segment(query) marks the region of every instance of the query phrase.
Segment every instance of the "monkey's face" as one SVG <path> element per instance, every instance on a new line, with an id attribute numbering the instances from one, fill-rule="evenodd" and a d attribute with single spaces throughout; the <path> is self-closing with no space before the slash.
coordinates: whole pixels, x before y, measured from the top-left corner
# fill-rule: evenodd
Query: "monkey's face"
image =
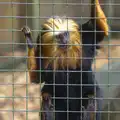
<path id="1" fill-rule="evenodd" d="M 66 66 L 68 64 L 76 67 L 76 66 L 78 59 L 78 55 L 79 57 L 82 53 L 82 49 L 80 36 L 79 29 L 79 28 L 78 24 L 74 21 L 70 19 L 53 18 L 49 18 L 43 25 L 43 30 L 47 31 L 45 32 L 43 32 L 42 35 L 42 42 L 41 40 L 42 46 L 42 53 L 43 57 L 46 57 L 50 59 L 54 58 L 56 62 L 56 65 L 61 64 L 62 66 Z"/>
<path id="2" fill-rule="evenodd" d="M 70 36 L 69 31 L 64 31 L 66 32 L 61 32 L 56 35 L 55 38 L 56 42 L 58 47 L 62 49 L 67 49 L 69 46 Z"/>
<path id="3" fill-rule="evenodd" d="M 69 47 L 70 45 L 71 43 L 71 45 L 77 42 L 79 43 L 80 41 L 79 27 L 77 23 L 74 21 L 70 19 L 67 19 L 63 18 L 63 19 L 59 17 L 55 17 L 57 18 L 51 18 L 46 21 L 43 25 L 44 26 L 42 26 L 44 30 L 46 30 L 45 34 L 44 32 L 42 38 L 42 43 L 46 44 L 50 44 L 48 45 L 52 44 L 52 47 L 54 44 L 54 48 L 63 49 L 63 50 Z"/>

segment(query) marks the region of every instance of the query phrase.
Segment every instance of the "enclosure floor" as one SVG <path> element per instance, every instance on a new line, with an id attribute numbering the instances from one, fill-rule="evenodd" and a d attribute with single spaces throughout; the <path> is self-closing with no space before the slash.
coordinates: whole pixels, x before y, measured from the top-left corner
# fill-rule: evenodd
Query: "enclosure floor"
<path id="1" fill-rule="evenodd" d="M 39 111 L 38 113 L 40 106 L 40 91 L 40 85 L 26 84 L 26 73 L 24 72 L 18 72 L 14 73 L 14 76 L 13 75 L 13 73 L 8 72 L 6 73 L 0 73 L 0 120 L 35 120 L 39 120 Z M 13 79 L 14 78 L 14 86 L 13 88 L 12 82 L 13 84 Z M 26 98 L 26 94 L 29 98 L 27 100 Z M 26 110 L 32 111 L 30 112 L 26 112 Z M 15 111 L 13 115 L 13 110 Z M 14 88 L 14 90 L 12 89 Z M 13 118 L 14 115 L 14 119 Z"/>

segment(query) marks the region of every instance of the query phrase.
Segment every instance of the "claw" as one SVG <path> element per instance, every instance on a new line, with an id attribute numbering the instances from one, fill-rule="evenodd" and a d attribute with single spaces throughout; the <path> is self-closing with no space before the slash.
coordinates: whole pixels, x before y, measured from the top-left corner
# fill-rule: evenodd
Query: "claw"
<path id="1" fill-rule="evenodd" d="M 25 27 L 21 28 L 21 31 L 26 35 L 32 34 L 31 33 L 31 31 L 29 27 L 27 26 L 23 26 Z"/>

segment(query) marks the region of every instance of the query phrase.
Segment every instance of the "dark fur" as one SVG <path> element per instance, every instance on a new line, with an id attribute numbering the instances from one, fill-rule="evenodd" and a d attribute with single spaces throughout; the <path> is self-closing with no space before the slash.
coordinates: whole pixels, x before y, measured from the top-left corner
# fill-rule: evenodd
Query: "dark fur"
<path id="1" fill-rule="evenodd" d="M 91 31 L 89 32 L 81 32 L 82 36 L 83 49 L 84 53 L 82 64 L 82 66 L 77 68 L 76 70 L 69 69 L 69 71 L 66 70 L 58 71 L 53 72 L 50 65 L 46 71 L 42 66 L 43 72 L 41 73 L 42 77 L 42 81 L 43 79 L 46 83 L 46 84 L 42 90 L 42 92 L 46 92 L 53 96 L 51 97 L 56 97 L 55 100 L 55 110 L 61 112 L 56 112 L 56 120 L 67 120 L 67 112 L 63 112 L 68 110 L 69 112 L 68 117 L 69 115 L 69 120 L 80 120 L 80 115 L 81 117 L 80 111 L 82 110 L 82 106 L 84 106 L 86 109 L 88 105 L 88 99 L 87 100 L 83 98 L 88 98 L 89 94 L 90 95 L 94 95 L 97 97 L 102 97 L 100 89 L 98 85 L 96 87 L 96 94 L 95 91 L 95 85 L 93 84 L 97 84 L 96 79 L 95 81 L 93 73 L 91 69 L 92 62 L 96 52 L 96 48 L 99 48 L 94 45 L 95 43 L 97 44 L 104 39 L 104 34 L 99 32 L 95 34 L 94 32 L 90 33 L 94 30 L 94 26 L 92 22 L 90 21 L 89 21 L 81 27 L 83 31 Z M 97 101 L 98 107 L 99 105 L 98 110 L 101 110 L 101 101 Z M 97 119 L 95 120 L 100 120 L 99 114 L 97 114 Z M 67 96 L 67 92 L 69 92 L 69 95 Z M 67 101 L 67 97 L 70 99 Z M 83 100 L 80 99 L 82 96 Z M 43 63 L 44 59 L 43 61 L 42 59 L 42 65 Z M 55 86 L 51 85 L 54 84 L 55 84 Z M 70 102 L 68 103 L 67 103 L 68 101 Z M 69 108 L 66 107 L 70 106 L 69 107 Z M 96 35 L 96 40 L 95 38 Z M 63 85 L 58 85 L 61 84 Z M 82 105 L 81 103 L 82 100 Z M 73 112 L 76 111 L 78 112 Z M 85 60 L 84 58 L 85 56 Z M 81 85 L 82 83 L 82 87 Z M 55 94 L 54 92 L 55 90 Z"/>

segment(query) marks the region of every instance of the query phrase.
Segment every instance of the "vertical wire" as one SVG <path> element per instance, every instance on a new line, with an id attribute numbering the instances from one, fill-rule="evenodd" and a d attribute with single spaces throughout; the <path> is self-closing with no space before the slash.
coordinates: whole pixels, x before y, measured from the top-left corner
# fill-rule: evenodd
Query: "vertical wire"
<path id="1" fill-rule="evenodd" d="M 26 120 L 28 120 L 28 79 L 27 70 L 26 73 Z M 26 15 L 26 20 L 25 18 L 26 27 L 28 24 L 27 16 L 28 14 L 28 3 L 27 5 L 28 1 L 29 0 L 26 0 L 26 11 L 25 9 Z M 28 53 L 27 40 L 26 42 L 26 50 L 27 54 L 28 54 Z M 27 64 L 25 65 L 28 65 L 28 62 L 26 58 L 26 62 Z M 27 55 L 27 56 L 28 56 L 29 55 Z"/>
<path id="2" fill-rule="evenodd" d="M 53 107 L 54 111 L 56 117 L 56 110 L 55 112 L 56 107 L 55 109 L 56 100 L 55 93 L 56 95 L 55 90 L 56 86 L 55 82 L 56 83 L 55 81 L 56 77 L 56 73 L 54 69 L 53 72 L 53 86 L 52 84 L 53 92 L 52 90 L 53 94 L 53 101 L 54 109 Z M 56 1 L 52 0 L 52 12 L 53 20 L 55 18 L 54 15 L 55 6 L 54 2 Z M 54 34 L 55 30 L 54 21 L 53 22 L 53 38 L 54 40 L 55 32 Z M 56 57 L 55 59 L 53 58 L 54 61 L 53 62 L 54 66 L 53 64 L 54 67 L 52 68 L 56 68 L 56 62 L 55 61 Z M 55 116 L 54 119 L 56 119 Z M 52 43 L 51 42 L 51 44 L 52 44 Z M 55 44 L 54 43 L 54 45 L 55 45 Z"/>
<path id="3" fill-rule="evenodd" d="M 97 31 L 98 33 L 96 26 L 97 26 L 97 22 L 96 24 L 98 18 L 97 17 L 97 10 L 96 12 L 97 8 L 96 0 L 95 0 L 94 5 L 94 11 L 95 9 L 94 13 L 95 17 L 94 15 L 95 18 L 93 18 L 95 23 L 94 22 L 94 26 L 95 24 L 94 29 L 95 27 L 94 34 L 95 32 L 94 36 L 95 34 L 94 38 L 95 42 L 94 40 L 95 43 L 94 44 L 95 50 L 94 48 L 95 51 L 95 55 L 96 53 L 97 48 L 96 50 L 97 43 L 96 45 L 97 41 L 96 43 L 96 37 Z M 95 111 L 95 117 L 94 115 L 95 118 L 93 119 L 96 119 L 97 109 L 97 99 L 100 99 L 95 97 L 97 97 L 96 91 L 97 87 L 97 84 L 94 80 L 95 84 L 94 82 L 94 90 L 95 96 L 94 100 L 95 98 L 94 102 L 95 101 L 94 105 L 95 103 L 95 108 L 94 113 Z M 94 76 L 96 73 L 96 57 L 93 58 L 93 59 L 95 63 L 94 66 Z M 100 17 L 99 19 L 101 19 Z"/>
<path id="4" fill-rule="evenodd" d="M 109 77 L 110 74 L 110 58 L 111 60 L 110 55 L 110 45 L 111 35 L 109 35 L 108 38 L 109 39 L 108 42 L 108 90 L 110 94 L 110 80 L 109 82 L 110 76 Z M 108 120 L 110 120 L 110 100 L 108 100 Z M 109 4 L 109 10 L 113 9 L 111 7 L 111 3 L 110 5 L 111 1 L 112 0 L 109 0 L 108 6 Z M 111 22 L 111 18 L 108 22 L 109 26 Z M 111 12 L 110 11 L 108 16 L 110 17 L 111 17 L 110 14 L 111 16 Z"/>
<path id="5" fill-rule="evenodd" d="M 13 120 L 14 120 L 14 114 L 15 110 L 14 101 L 15 103 L 14 99 L 15 95 L 14 90 L 15 85 L 14 87 L 14 65 L 15 67 L 14 62 L 14 57 L 12 59 L 13 63 L 13 67 L 12 74 L 13 82 L 12 80 L 13 83 L 12 84 L 13 90 L 12 88 L 13 92 L 12 96 L 12 100 L 13 106 L 12 104 L 13 112 Z M 12 56 L 14 56 L 14 32 L 13 30 L 14 26 L 13 17 L 12 20 Z M 12 0 L 11 1 L 11 6 L 12 12 L 12 16 L 14 16 L 13 9 L 13 5 Z"/>
<path id="6" fill-rule="evenodd" d="M 40 68 L 39 68 L 40 70 L 35 72 L 39 72 L 38 74 L 39 74 L 39 76 L 40 76 L 39 79 L 40 79 L 40 83 L 39 84 L 40 84 L 40 90 L 41 90 L 41 87 L 42 87 L 42 82 L 41 81 L 42 80 L 41 74 L 42 75 L 42 72 L 43 70 L 42 70 L 43 68 L 42 68 L 42 63 L 41 63 L 41 55 L 42 53 L 41 53 L 41 32 L 39 32 L 39 36 L 40 36 L 40 38 L 39 39 L 40 42 L 39 42 L 39 44 L 37 44 L 39 46 L 39 56 L 40 58 L 39 58 L 40 60 L 39 61 Z M 43 111 L 41 111 L 42 109 L 41 109 L 42 108 L 41 105 L 42 105 L 41 93 L 39 94 L 40 95 L 39 97 L 40 97 L 40 111 L 39 112 L 40 113 L 39 115 L 41 120 L 41 114 Z M 38 19 L 39 19 L 39 21 L 40 21 L 40 0 L 39 0 L 39 18 Z M 39 27 L 38 27 L 40 31 L 41 31 L 41 25 L 40 25 L 40 22 L 37 23 L 39 24 Z M 40 91 L 40 92 L 42 92 Z M 38 57 L 38 56 L 37 56 Z M 37 58 L 38 59 L 38 58 Z"/>
<path id="7" fill-rule="evenodd" d="M 64 99 L 67 99 L 67 112 L 66 110 L 67 114 L 67 120 L 69 120 L 69 113 L 70 115 L 69 111 L 70 113 L 69 108 L 69 101 L 70 97 L 69 99 L 70 94 L 69 96 L 69 90 L 70 88 L 68 87 L 72 87 L 68 85 L 71 85 L 69 83 L 69 76 L 71 73 L 70 74 L 68 63 L 67 64 L 67 72 L 66 70 L 67 74 L 67 85 L 66 83 L 67 86 L 64 87 L 67 87 L 67 98 Z M 67 19 L 67 32 L 69 32 L 68 27 L 68 17 L 66 16 L 67 17 L 62 19 Z M 66 9 L 68 9 L 68 0 L 66 0 Z M 67 54 L 67 60 L 69 59 L 68 56 L 69 58 L 68 54 L 68 51 Z M 67 45 L 67 50 L 69 46 L 70 45 Z M 70 59 L 74 59 L 72 58 L 70 58 Z M 67 42 L 67 44 L 68 44 L 68 43 Z"/>
<path id="8" fill-rule="evenodd" d="M 83 105 L 82 107 L 83 101 L 82 103 L 83 98 L 82 89 L 83 91 L 82 87 L 83 89 L 82 80 L 83 77 L 82 74 L 83 76 L 82 65 L 83 67 L 82 62 L 84 58 L 82 57 L 83 55 L 81 51 L 81 55 L 80 58 L 81 56 L 80 61 L 81 68 L 79 69 L 82 69 L 78 72 L 81 72 L 80 79 L 80 92 L 81 92 L 80 96 L 81 94 L 80 99 L 81 107 L 80 116 L 81 114 L 80 119 L 82 120 L 83 116 Z M 80 38 L 81 43 L 82 41 L 82 31 L 83 33 L 82 28 L 82 24 L 80 25 L 81 27 L 81 29 L 80 34 L 81 32 Z M 80 7 L 82 5 L 83 1 L 84 0 L 81 0 L 80 4 L 81 2 Z M 83 43 L 80 44 L 80 49 L 82 45 L 83 47 Z M 83 6 L 82 8 L 82 14 L 83 12 Z M 82 20 L 82 15 L 81 17 L 81 22 Z M 82 48 L 82 50 L 83 50 L 83 49 Z"/>

